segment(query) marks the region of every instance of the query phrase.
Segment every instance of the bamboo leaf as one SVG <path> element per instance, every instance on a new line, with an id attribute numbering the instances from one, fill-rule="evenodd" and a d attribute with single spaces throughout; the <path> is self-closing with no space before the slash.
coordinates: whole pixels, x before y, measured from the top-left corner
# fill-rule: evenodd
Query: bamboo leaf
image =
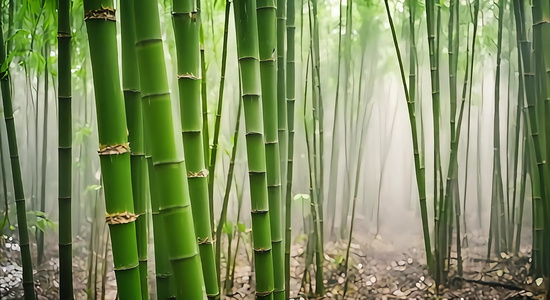
<path id="1" fill-rule="evenodd" d="M 237 224 L 237 228 L 240 233 L 242 233 L 246 232 L 246 227 L 244 223 L 240 222 Z"/>
<path id="2" fill-rule="evenodd" d="M 231 221 L 226 221 L 224 224 L 223 229 L 224 233 L 229 236 L 232 235 L 233 231 L 233 223 Z"/>

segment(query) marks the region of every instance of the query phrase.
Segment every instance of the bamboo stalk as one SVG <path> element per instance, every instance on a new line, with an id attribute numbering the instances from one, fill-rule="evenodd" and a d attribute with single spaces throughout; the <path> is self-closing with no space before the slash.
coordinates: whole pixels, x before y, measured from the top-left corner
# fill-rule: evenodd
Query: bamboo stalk
<path id="1" fill-rule="evenodd" d="M 268 197 L 268 187 L 266 167 L 266 153 L 264 137 L 264 126 L 262 109 L 259 54 L 257 9 L 255 1 L 235 0 L 234 5 L 235 28 L 237 37 L 237 54 L 239 59 L 240 79 L 242 91 L 242 97 L 245 119 L 246 141 L 250 185 L 251 203 L 252 227 L 256 284 L 256 299 L 273 299 L 274 283 L 274 275 L 272 249 L 272 243 Z"/>
<path id="2" fill-rule="evenodd" d="M 427 262 L 429 268 L 433 265 L 432 256 L 427 212 L 426 195 L 425 172 L 420 163 L 419 141 L 418 140 L 417 126 L 415 112 L 415 103 L 413 102 L 414 98 L 410 98 L 409 90 L 407 84 L 399 46 L 387 0 L 385 0 L 386 11 L 392 32 L 392 37 L 397 57 L 399 62 L 401 78 L 408 110 L 410 124 L 411 128 L 413 145 L 413 151 L 415 171 L 420 204 L 423 233 L 425 250 Z"/>
<path id="3" fill-rule="evenodd" d="M 143 127 L 143 116 L 140 93 L 140 85 L 135 46 L 135 21 L 133 12 L 134 8 L 134 1 L 123 1 L 121 4 L 121 9 L 122 65 L 123 89 L 127 121 L 128 135 L 128 141 L 132 147 L 130 155 L 133 198 L 135 212 L 138 216 L 136 220 L 136 234 L 138 249 L 140 275 L 142 299 L 149 299 L 147 258 L 148 259 L 148 239 L 147 188 L 147 164 L 145 156 L 144 136 Z"/>
<path id="4" fill-rule="evenodd" d="M 209 299 L 219 299 L 220 295 L 214 253 L 211 223 L 209 219 L 212 209 L 209 205 L 208 186 L 208 174 L 205 163 L 205 158 L 202 151 L 203 147 L 203 126 L 201 122 L 202 112 L 200 90 L 200 83 L 207 79 L 198 77 L 200 69 L 199 24 L 194 0 L 183 0 L 181 1 L 173 1 L 173 23 L 177 53 L 177 66 L 181 121 L 181 126 L 187 174 L 187 178 L 195 228 L 202 266 L 206 292 Z"/>
<path id="5" fill-rule="evenodd" d="M 323 296 L 325 292 L 323 279 L 324 245 L 324 231 L 323 220 L 324 216 L 323 209 L 323 179 L 324 175 L 323 152 L 323 147 L 324 143 L 323 136 L 323 104 L 320 80 L 321 73 L 320 68 L 319 24 L 317 14 L 317 0 L 308 1 L 309 15 L 310 39 L 310 51 L 312 67 L 312 107 L 313 119 L 311 148 L 313 155 L 310 172 L 313 171 L 313 180 L 311 198 L 314 208 L 312 212 L 312 216 L 315 224 L 314 230 L 315 238 L 315 262 L 316 266 L 315 273 L 315 295 L 319 297 Z"/>
<path id="6" fill-rule="evenodd" d="M 134 11 L 136 21 L 136 48 L 141 84 L 142 101 L 144 116 L 144 127 L 146 148 L 149 144 L 159 196 L 159 213 L 165 225 L 159 229 L 166 232 L 168 255 L 173 274 L 177 298 L 184 299 L 204 299 L 204 283 L 194 223 L 189 195 L 189 185 L 185 179 L 188 174 L 184 158 L 177 150 L 178 146 L 182 142 L 176 135 L 172 115 L 171 97 L 169 91 L 157 4 L 155 0 L 135 2 Z M 172 235 L 179 237 L 173 240 Z"/>
<path id="7" fill-rule="evenodd" d="M 291 241 L 292 201 L 293 169 L 294 143 L 295 101 L 295 14 L 295 4 L 294 0 L 288 0 L 287 5 L 287 20 L 286 25 L 287 35 L 286 78 L 286 95 L 288 141 L 286 179 L 285 202 L 285 284 L 286 289 L 285 298 L 288 300 L 290 297 L 290 257 Z"/>
<path id="8" fill-rule="evenodd" d="M 286 188 L 287 167 L 288 139 L 287 127 L 288 125 L 287 117 L 286 86 L 285 53 L 286 35 L 285 31 L 286 27 L 286 0 L 277 0 L 277 53 L 277 104 L 278 126 L 278 135 L 280 160 L 280 172 L 281 176 L 280 180 L 281 186 L 281 197 L 285 196 Z M 281 212 L 283 215 L 284 211 Z"/>
<path id="9" fill-rule="evenodd" d="M 278 125 L 279 121 L 278 110 L 278 89 L 277 54 L 277 13 L 275 0 L 262 0 L 257 2 L 258 33 L 261 85 L 261 97 L 262 101 L 265 144 L 268 197 L 270 213 L 274 276 L 274 299 L 279 300 L 284 299 L 285 290 L 284 271 L 284 254 L 282 224 L 282 211 L 280 157 Z"/>
<path id="10" fill-rule="evenodd" d="M 225 15 L 222 54 L 222 62 L 220 78 L 220 83 L 218 93 L 218 101 L 217 105 L 213 139 L 208 170 L 210 175 L 208 178 L 208 188 L 209 204 L 213 204 L 215 171 L 216 167 L 218 145 L 221 122 L 221 116 L 223 105 L 225 83 L 227 62 L 227 52 L 228 34 L 230 14 L 231 1 L 226 0 L 225 5 Z M 212 212 L 213 214 L 213 206 L 210 206 Z M 219 263 L 218 265 L 218 274 L 219 272 Z M 217 231 L 215 236 L 218 236 Z"/>
<path id="11" fill-rule="evenodd" d="M 112 246 L 114 266 L 118 289 L 119 299 L 141 299 L 141 293 L 135 221 L 137 216 L 134 212 L 130 160 L 124 102 L 122 89 L 120 83 L 117 52 L 115 16 L 112 0 L 99 1 L 89 0 L 84 2 L 85 20 L 88 33 L 88 41 L 92 66 L 99 140 L 99 151 L 102 175 L 104 180 L 103 188 L 105 196 L 106 214 L 106 222 L 109 226 Z"/>
<path id="12" fill-rule="evenodd" d="M 227 213 L 230 195 L 231 188 L 234 176 L 235 162 L 237 153 L 237 149 L 239 138 L 240 126 L 240 122 L 242 110 L 242 101 L 239 101 L 236 120 L 234 132 L 233 137 L 234 144 L 232 149 L 228 173 L 226 180 L 225 192 L 222 204 L 222 210 L 220 214 L 220 217 L 216 231 L 216 264 L 218 272 L 218 286 L 222 287 L 221 286 L 221 237 L 223 229 L 227 220 Z M 229 270 L 229 262 L 226 265 L 226 270 Z M 228 279 L 226 275 L 226 284 Z M 230 258 L 228 254 L 228 262 Z M 227 283 L 226 285 L 226 292 L 227 290 Z"/>
<path id="13" fill-rule="evenodd" d="M 58 80 L 58 117 L 59 121 L 58 130 L 58 178 L 59 182 L 58 193 L 58 210 L 59 216 L 64 216 L 59 221 L 59 295 L 60 299 L 74 299 L 74 294 L 73 290 L 72 251 L 72 147 L 72 104 L 71 55 L 71 41 L 72 37 L 71 33 L 70 14 L 70 0 L 58 0 L 58 7 Z"/>
<path id="14" fill-rule="evenodd" d="M 344 0 L 339 0 L 339 12 L 338 35 L 338 51 L 336 83 L 334 103 L 334 109 L 332 129 L 332 138 L 336 137 L 337 133 L 337 128 L 339 117 L 338 110 L 339 112 L 339 106 L 341 78 L 340 79 L 341 73 L 342 47 L 343 2 Z M 338 184 L 330 184 L 328 187 L 327 209 L 329 214 L 327 223 L 330 225 L 330 238 L 334 235 L 335 222 L 336 216 L 336 203 L 338 202 L 336 199 Z M 338 143 L 332 143 L 331 147 L 331 151 L 329 171 L 329 181 L 335 183 L 337 182 L 338 174 L 339 150 Z"/>
<path id="15" fill-rule="evenodd" d="M 4 112 L 4 119 L 6 126 L 11 167 L 15 196 L 16 207 L 19 236 L 19 243 L 21 250 L 21 256 L 23 271 L 23 281 L 24 295 L 26 300 L 34 300 L 35 298 L 32 261 L 30 249 L 26 213 L 26 205 L 18 151 L 17 139 L 14 116 L 13 117 L 12 95 L 9 71 L 9 65 L 6 69 L 0 72 L 0 85 L 2 96 Z M 6 61 L 6 45 L 4 42 L 2 18 L 0 18 L 0 65 L 4 65 Z"/>
<path id="16" fill-rule="evenodd" d="M 46 211 L 46 188 L 47 166 L 48 128 L 48 120 L 49 102 L 48 98 L 49 72 L 50 74 L 48 60 L 45 60 L 44 67 L 44 110 L 43 114 L 42 137 L 43 141 L 42 144 L 41 167 L 41 172 L 42 180 L 40 188 L 40 211 L 45 214 Z M 44 261 L 44 231 L 38 229 L 37 244 L 37 262 L 40 266 Z M 50 44 L 47 40 L 43 48 L 43 54 L 45 58 L 50 52 Z"/>

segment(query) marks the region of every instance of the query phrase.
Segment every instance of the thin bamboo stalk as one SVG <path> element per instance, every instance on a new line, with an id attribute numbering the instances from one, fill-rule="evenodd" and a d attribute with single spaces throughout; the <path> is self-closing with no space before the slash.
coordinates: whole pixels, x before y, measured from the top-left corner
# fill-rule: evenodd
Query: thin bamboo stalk
<path id="1" fill-rule="evenodd" d="M 292 198 L 292 190 L 294 143 L 295 101 L 295 14 L 295 4 L 294 0 L 288 0 L 287 5 L 287 18 L 286 25 L 287 35 L 286 78 L 286 95 L 288 141 L 286 179 L 285 202 L 285 284 L 286 289 L 285 298 L 288 300 L 290 297 L 290 252 L 291 244 Z"/>
<path id="2" fill-rule="evenodd" d="M 208 178 L 208 188 L 209 204 L 213 204 L 215 171 L 216 166 L 218 145 L 221 123 L 221 116 L 223 105 L 225 83 L 227 62 L 227 50 L 228 36 L 231 2 L 232 1 L 226 0 L 225 5 L 225 15 L 222 54 L 222 62 L 218 95 L 218 100 L 215 119 L 213 140 L 212 145 L 209 162 L 209 166 L 208 170 L 210 175 Z M 214 208 L 210 205 L 212 213 Z M 215 236 L 218 236 L 217 231 Z"/>
<path id="3" fill-rule="evenodd" d="M 311 148 L 313 157 L 311 162 L 313 174 L 313 181 L 311 199 L 314 206 L 312 214 L 315 225 L 314 229 L 315 239 L 315 262 L 316 266 L 315 273 L 315 295 L 319 297 L 325 294 L 323 269 L 324 255 L 324 230 L 323 221 L 324 217 L 323 208 L 324 197 L 323 188 L 324 167 L 323 160 L 324 139 L 323 138 L 323 102 L 321 88 L 321 83 L 319 33 L 319 23 L 317 15 L 317 0 L 308 1 L 309 14 L 310 40 L 310 51 L 312 67 L 312 105 L 313 119 Z"/>
<path id="4" fill-rule="evenodd" d="M 34 300 L 35 298 L 32 261 L 30 249 L 26 213 L 26 205 L 18 151 L 17 138 L 13 113 L 12 95 L 9 71 L 9 65 L 6 69 L 0 72 L 0 85 L 2 96 L 4 112 L 4 119 L 6 126 L 11 167 L 14 188 L 19 236 L 19 242 L 21 250 L 21 256 L 23 271 L 23 284 L 25 300 Z M 0 65 L 4 65 L 6 61 L 6 45 L 4 42 L 2 19 L 0 17 Z"/>
<path id="5" fill-rule="evenodd" d="M 342 35 L 343 13 L 343 0 L 339 0 L 339 12 L 338 35 L 338 50 L 336 85 L 334 103 L 334 109 L 332 128 L 332 138 L 336 137 L 339 117 L 339 106 L 341 78 L 342 48 Z M 327 223 L 330 227 L 330 237 L 334 236 L 334 231 L 336 215 L 336 203 L 338 202 L 336 199 L 338 184 L 330 184 L 328 187 L 327 209 L 329 214 Z M 331 151 L 329 171 L 329 181 L 335 183 L 338 181 L 339 151 L 338 143 L 331 143 Z"/>
<path id="6" fill-rule="evenodd" d="M 285 52 L 286 38 L 286 0 L 277 0 L 277 101 L 278 123 L 278 136 L 280 152 L 280 171 L 281 177 L 280 181 L 282 185 L 281 188 L 281 195 L 284 196 L 286 191 L 287 163 L 288 143 L 288 135 L 287 130 L 288 122 L 286 96 L 287 89 L 286 88 Z"/>
<path id="7" fill-rule="evenodd" d="M 414 98 L 410 98 L 409 88 L 406 81 L 405 74 L 398 42 L 388 4 L 386 0 L 385 1 L 386 11 L 392 32 L 393 41 L 397 57 L 399 62 L 401 78 L 407 105 L 412 135 L 415 172 L 419 196 L 424 242 L 426 256 L 429 269 L 433 263 L 432 258 L 429 227 L 428 221 L 426 197 L 425 169 L 421 167 L 417 124 L 415 113 L 415 107 Z"/>
<path id="8" fill-rule="evenodd" d="M 232 149 L 229 167 L 226 183 L 224 196 L 222 204 L 222 210 L 220 214 L 220 217 L 216 231 L 216 264 L 218 272 L 218 284 L 221 288 L 221 237 L 223 229 L 227 220 L 227 213 L 231 189 L 232 184 L 234 176 L 235 162 L 237 153 L 237 149 L 239 139 L 240 123 L 241 116 L 242 110 L 242 101 L 239 100 L 235 127 L 233 137 L 233 147 Z M 230 266 L 228 262 L 226 265 L 226 270 L 230 270 Z M 230 256 L 228 255 L 227 261 L 230 262 Z M 226 284 L 228 279 L 226 275 Z M 227 283 L 226 285 L 226 292 L 227 290 Z"/>

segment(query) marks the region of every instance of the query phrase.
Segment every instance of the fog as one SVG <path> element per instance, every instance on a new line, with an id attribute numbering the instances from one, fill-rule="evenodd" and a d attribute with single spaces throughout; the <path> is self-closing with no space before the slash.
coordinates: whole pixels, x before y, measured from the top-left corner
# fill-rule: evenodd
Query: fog
<path id="1" fill-rule="evenodd" d="M 354 222 L 353 241 L 369 245 L 381 240 L 399 253 L 414 247 L 423 252 L 422 225 L 413 157 L 411 130 L 400 70 L 383 3 L 361 5 L 353 13 L 352 33 L 347 35 L 345 25 L 339 27 L 338 1 L 327 1 L 319 8 L 320 54 L 320 86 L 324 113 L 322 133 L 324 154 L 320 159 L 324 173 L 322 184 L 325 242 L 346 242 L 350 226 Z M 458 190 L 460 205 L 461 235 L 486 241 L 489 235 L 493 181 L 493 155 L 500 155 L 504 197 L 509 200 L 518 190 L 523 161 L 521 154 L 517 177 L 512 179 L 514 136 L 518 88 L 517 53 L 514 28 L 505 28 L 500 81 L 500 150 L 496 153 L 493 142 L 495 97 L 496 43 L 496 21 L 489 9 L 481 15 L 473 73 L 471 95 L 467 92 L 458 150 Z M 28 211 L 38 211 L 44 196 L 46 218 L 57 224 L 57 104 L 56 49 L 48 58 L 50 72 L 48 88 L 44 91 L 44 76 L 36 70 L 12 63 L 13 100 L 20 158 Z M 77 241 L 85 243 L 104 228 L 104 202 L 98 154 L 98 141 L 91 68 L 86 43 L 80 43 L 79 53 L 73 60 L 73 234 Z M 296 97 L 292 221 L 293 240 L 304 234 L 304 201 L 299 195 L 310 194 L 310 175 L 304 122 L 312 122 L 312 72 L 308 62 L 310 45 L 308 11 L 305 5 L 303 15 L 296 17 Z M 433 239 L 434 217 L 434 128 L 429 56 L 425 19 L 416 19 L 417 76 L 416 117 L 419 133 L 421 163 L 425 168 L 429 228 Z M 231 16 L 227 54 L 227 66 L 216 170 L 214 174 L 214 214 L 216 224 L 220 215 L 231 151 L 239 97 L 239 79 L 234 22 Z M 219 90 L 224 17 L 223 10 L 212 5 L 205 20 L 215 31 L 206 30 L 204 45 L 208 73 L 202 75 L 207 87 L 209 135 L 212 139 Z M 442 22 L 439 68 L 440 90 L 440 146 L 443 185 L 447 178 L 451 146 L 449 63 L 446 26 Z M 250 228 L 250 196 L 244 134 L 244 122 L 242 120 L 228 219 L 237 222 L 237 190 L 244 192 L 240 221 Z M 161 5 L 161 23 L 176 128 L 180 128 L 179 102 L 177 88 L 176 59 L 170 8 Z M 15 226 L 16 219 L 6 134 L 4 122 L 0 122 L 3 176 L 7 185 L 0 185 L 0 198 L 8 203 L 10 224 Z M 408 14 L 400 1 L 391 7 L 407 79 L 410 59 Z M 461 24 L 457 77 L 457 121 L 460 108 L 468 44 L 471 40 L 472 26 L 465 17 Z M 528 249 L 531 244 L 532 210 L 530 180 L 527 176 L 523 226 L 522 247 Z M 45 230 L 47 247 L 55 247 L 58 229 L 54 226 Z M 351 213 L 357 168 L 359 177 L 355 220 Z M 469 255 L 481 257 L 486 254 L 486 247 L 475 247 Z M 331 167 L 332 149 L 337 149 L 336 170 Z M 339 34 L 345 49 L 338 52 Z M 445 23 L 448 18 L 448 9 L 441 12 Z M 522 152 L 525 146 L 521 134 L 519 146 Z M 3 230 L 8 236 L 15 232 L 13 228 Z M 334 120 L 336 98 L 340 105 Z M 41 132 L 46 123 L 48 127 L 46 135 Z M 175 138 L 182 145 L 180 133 Z M 85 42 L 85 29 L 80 34 Z M 330 199 L 331 189 L 336 197 Z"/>

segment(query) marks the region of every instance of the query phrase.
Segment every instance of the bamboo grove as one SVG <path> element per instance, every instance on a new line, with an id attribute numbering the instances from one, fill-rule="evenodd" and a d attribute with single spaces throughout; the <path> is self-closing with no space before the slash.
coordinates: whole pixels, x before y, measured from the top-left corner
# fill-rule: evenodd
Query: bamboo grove
<path id="1" fill-rule="evenodd" d="M 114 270 L 117 299 L 226 299 L 235 293 L 235 271 L 249 263 L 249 283 L 256 299 L 329 298 L 331 271 L 344 278 L 337 293 L 347 296 L 355 279 L 350 275 L 358 261 L 352 250 L 365 237 L 372 242 L 392 238 L 406 244 L 399 229 L 416 234 L 423 253 L 422 264 L 434 280 L 436 293 L 463 276 L 475 237 L 484 238 L 482 255 L 487 260 L 527 255 L 531 258 L 529 274 L 546 282 L 550 279 L 550 140 L 550 26 L 550 0 L 457 1 L 291 0 L 66 0 L 50 1 L 2 0 L 0 18 L 0 86 L 2 95 L 0 134 L 0 186 L 2 239 L 15 237 L 19 245 L 24 299 L 35 299 L 39 281 L 33 276 L 51 255 L 58 258 L 59 299 L 105 298 L 107 272 Z M 85 257 L 86 288 L 77 279 L 76 258 Z M 332 244 L 342 250 L 337 258 L 328 253 Z"/>

